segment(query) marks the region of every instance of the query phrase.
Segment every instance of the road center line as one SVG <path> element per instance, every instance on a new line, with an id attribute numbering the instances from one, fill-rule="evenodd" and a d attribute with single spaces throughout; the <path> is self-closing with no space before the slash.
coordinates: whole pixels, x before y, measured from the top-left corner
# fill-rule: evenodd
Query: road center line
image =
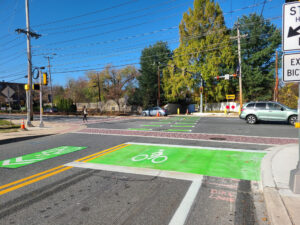
<path id="1" fill-rule="evenodd" d="M 20 183 L 34 178 L 40 176 L 44 174 L 49 173 L 56 170 L 63 168 L 65 166 L 60 166 L 53 168 L 49 170 L 44 171 L 40 173 L 38 173 L 34 175 L 18 180 L 4 185 L 0 186 L 0 190 L 14 185 Z"/>
<path id="2" fill-rule="evenodd" d="M 44 179 L 54 175 L 70 169 L 73 167 L 63 167 L 62 169 L 54 171 L 54 172 L 44 175 L 34 179 L 28 181 L 12 187 L 4 190 L 0 191 L 0 196 L 7 193 L 20 188 L 36 182 Z"/>

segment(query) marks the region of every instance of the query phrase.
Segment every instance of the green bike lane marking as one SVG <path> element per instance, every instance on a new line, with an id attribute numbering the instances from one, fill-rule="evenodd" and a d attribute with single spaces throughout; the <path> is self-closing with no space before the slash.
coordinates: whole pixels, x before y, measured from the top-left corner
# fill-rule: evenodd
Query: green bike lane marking
<path id="1" fill-rule="evenodd" d="M 146 127 L 161 127 L 161 125 L 150 125 L 152 124 L 148 125 L 149 124 L 145 125 L 141 125 L 141 126 Z"/>
<path id="2" fill-rule="evenodd" d="M 152 129 L 142 128 L 128 128 L 128 130 L 135 130 L 148 131 L 152 131 Z"/>
<path id="3" fill-rule="evenodd" d="M 163 131 L 170 132 L 191 132 L 191 130 L 181 129 L 168 129 Z"/>
<path id="4" fill-rule="evenodd" d="M 195 127 L 192 125 L 171 125 L 171 127 L 178 127 L 176 128 L 185 127 Z"/>
<path id="5" fill-rule="evenodd" d="M 252 180 L 258 181 L 260 178 L 260 163 L 266 152 L 228 149 L 201 148 L 197 147 L 156 145 L 148 144 L 130 144 L 130 145 L 119 150 L 89 161 L 91 163 L 110 165 L 144 168 L 189 173 L 211 176 L 229 178 Z"/>
<path id="6" fill-rule="evenodd" d="M 88 147 L 65 146 L 61 146 L 59 147 L 58 147 L 42 151 L 25 155 L 14 158 L 7 159 L 2 161 L 0 161 L 0 167 L 7 168 L 17 168 L 25 166 L 34 163 L 59 156 L 73 152 L 85 149 Z"/>

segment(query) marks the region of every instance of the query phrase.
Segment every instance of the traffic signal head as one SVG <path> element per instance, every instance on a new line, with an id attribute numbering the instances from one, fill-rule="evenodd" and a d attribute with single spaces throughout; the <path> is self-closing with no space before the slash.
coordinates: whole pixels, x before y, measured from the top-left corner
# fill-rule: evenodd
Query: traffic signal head
<path id="1" fill-rule="evenodd" d="M 220 77 L 218 76 L 216 76 L 216 78 L 218 81 Z"/>
<path id="2" fill-rule="evenodd" d="M 48 74 L 47 73 L 43 73 L 43 85 L 48 85 Z"/>
<path id="3" fill-rule="evenodd" d="M 200 93 L 203 93 L 203 86 L 201 86 L 200 89 Z"/>
<path id="4" fill-rule="evenodd" d="M 33 90 L 40 90 L 40 84 L 33 84 L 32 87 Z"/>
<path id="5" fill-rule="evenodd" d="M 233 78 L 236 78 L 237 76 L 237 74 L 233 74 Z"/>

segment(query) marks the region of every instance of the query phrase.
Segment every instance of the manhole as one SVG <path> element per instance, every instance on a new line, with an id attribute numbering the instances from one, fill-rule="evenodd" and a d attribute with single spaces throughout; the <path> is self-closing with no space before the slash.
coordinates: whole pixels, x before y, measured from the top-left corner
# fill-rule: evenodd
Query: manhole
<path id="1" fill-rule="evenodd" d="M 216 137 L 212 137 L 214 138 L 208 138 L 211 140 L 220 140 L 218 141 L 226 140 L 226 138 Z"/>

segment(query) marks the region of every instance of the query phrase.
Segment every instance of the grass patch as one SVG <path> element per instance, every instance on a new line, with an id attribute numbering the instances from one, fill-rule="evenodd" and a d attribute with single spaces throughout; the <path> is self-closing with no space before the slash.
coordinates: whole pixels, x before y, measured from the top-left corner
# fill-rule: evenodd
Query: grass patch
<path id="1" fill-rule="evenodd" d="M 4 120 L 0 120 L 0 133 L 5 133 L 14 132 L 19 131 L 17 130 L 21 127 L 18 125 L 16 125 L 10 122 L 11 121 Z"/>

